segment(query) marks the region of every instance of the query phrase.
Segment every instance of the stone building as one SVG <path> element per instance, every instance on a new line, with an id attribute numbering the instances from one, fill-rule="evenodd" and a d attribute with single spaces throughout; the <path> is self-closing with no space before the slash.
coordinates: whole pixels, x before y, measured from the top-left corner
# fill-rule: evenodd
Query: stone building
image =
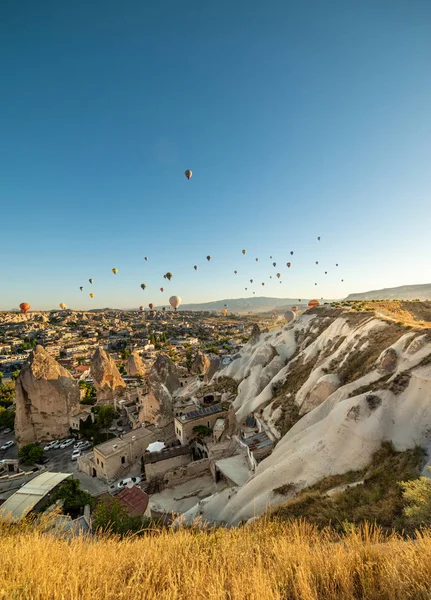
<path id="1" fill-rule="evenodd" d="M 182 445 L 186 444 L 194 437 L 193 428 L 200 425 L 205 427 L 212 428 L 220 417 L 224 417 L 225 411 L 220 403 L 206 408 L 203 408 L 175 417 L 174 422 L 176 436 Z"/>

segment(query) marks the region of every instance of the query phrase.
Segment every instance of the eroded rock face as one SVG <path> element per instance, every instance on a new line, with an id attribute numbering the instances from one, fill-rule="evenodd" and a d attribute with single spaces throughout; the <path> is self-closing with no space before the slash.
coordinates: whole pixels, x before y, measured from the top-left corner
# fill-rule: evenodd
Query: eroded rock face
<path id="1" fill-rule="evenodd" d="M 28 360 L 24 365 L 16 382 L 16 407 L 15 428 L 16 438 L 19 445 L 35 442 L 45 441 L 53 439 L 67 437 L 69 432 L 69 417 L 78 413 L 80 396 L 78 384 L 67 370 L 46 352 L 42 346 L 37 346 L 30 355 Z"/>
<path id="2" fill-rule="evenodd" d="M 139 421 L 152 423 L 158 426 L 163 426 L 169 423 L 173 418 L 173 406 L 172 395 L 180 386 L 180 382 L 177 367 L 167 355 L 159 354 L 151 369 L 148 379 L 148 385 L 149 391 L 143 400 L 139 416 Z"/>
<path id="3" fill-rule="evenodd" d="M 214 357 L 216 358 L 211 359 L 209 366 L 206 371 L 204 377 L 204 383 L 210 383 L 212 379 L 215 374 L 221 367 L 221 361 L 219 357 Z"/>
<path id="4" fill-rule="evenodd" d="M 330 374 L 321 377 L 316 383 L 306 398 L 300 409 L 300 414 L 301 416 L 309 412 L 321 404 L 334 392 L 340 387 L 340 382 L 338 376 L 334 374 Z"/>
<path id="5" fill-rule="evenodd" d="M 250 340 L 251 343 L 255 343 L 258 342 L 261 334 L 261 331 L 258 324 L 256 323 L 254 323 Z"/>
<path id="6" fill-rule="evenodd" d="M 129 356 L 126 367 L 126 371 L 129 376 L 143 376 L 145 372 L 145 368 L 144 364 L 140 355 L 134 352 Z"/>
<path id="7" fill-rule="evenodd" d="M 384 353 L 380 356 L 377 367 L 378 371 L 384 374 L 389 374 L 395 372 L 397 367 L 398 359 L 398 354 L 394 348 L 389 348 L 384 351 Z"/>
<path id="8" fill-rule="evenodd" d="M 191 373 L 197 375 L 205 373 L 210 366 L 210 362 L 207 356 L 199 350 L 192 364 L 191 369 Z"/>
<path id="9" fill-rule="evenodd" d="M 115 363 L 108 353 L 104 349 L 99 347 L 96 351 L 92 359 L 91 366 L 91 376 L 93 380 L 96 391 L 97 402 L 101 404 L 115 404 L 116 400 L 122 398 L 126 389 L 126 385 L 121 376 Z"/>

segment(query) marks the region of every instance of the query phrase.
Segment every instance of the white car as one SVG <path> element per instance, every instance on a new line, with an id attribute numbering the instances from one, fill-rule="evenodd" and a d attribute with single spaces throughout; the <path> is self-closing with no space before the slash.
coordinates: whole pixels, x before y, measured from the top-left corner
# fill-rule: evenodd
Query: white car
<path id="1" fill-rule="evenodd" d="M 132 482 L 133 484 L 137 484 L 141 482 L 141 477 L 130 477 L 122 480 L 117 484 L 117 488 L 120 489 L 124 489 L 127 485 L 128 483 Z"/>
<path id="2" fill-rule="evenodd" d="M 86 444 L 88 442 L 84 441 L 78 441 L 78 442 L 74 444 L 74 449 L 76 449 L 80 448 Z"/>
<path id="3" fill-rule="evenodd" d="M 54 444 L 56 443 L 58 443 L 54 440 L 50 442 L 44 447 L 44 451 L 48 451 L 54 448 Z"/>
<path id="4" fill-rule="evenodd" d="M 6 450 L 15 444 L 13 440 L 11 440 L 6 442 L 0 447 L 1 450 Z"/>
<path id="5" fill-rule="evenodd" d="M 72 437 L 71 439 L 67 439 L 61 443 L 60 447 L 61 449 L 66 448 L 74 443 L 74 439 Z"/>
<path id="6" fill-rule="evenodd" d="M 71 460 L 76 460 L 80 457 L 81 453 L 81 450 L 79 449 L 74 449 L 71 456 Z"/>
<path id="7" fill-rule="evenodd" d="M 51 450 L 52 449 L 56 449 L 60 448 L 62 443 L 63 443 L 63 440 L 59 440 L 52 442 Z"/>

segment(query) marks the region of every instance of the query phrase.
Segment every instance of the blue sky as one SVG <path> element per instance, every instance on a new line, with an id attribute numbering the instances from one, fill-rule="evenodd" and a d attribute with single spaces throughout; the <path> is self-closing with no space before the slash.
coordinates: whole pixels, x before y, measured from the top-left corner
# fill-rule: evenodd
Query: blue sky
<path id="1" fill-rule="evenodd" d="M 167 303 L 170 293 L 181 295 L 184 302 L 259 295 L 287 297 L 334 297 L 381 287 L 430 282 L 431 228 L 431 3 L 427 1 L 372 0 L 359 2 L 333 1 L 247 0 L 180 3 L 176 0 L 151 3 L 138 0 L 77 0 L 73 2 L 3 0 L 0 5 L 0 153 L 1 259 L 0 308 L 9 309 L 26 300 L 36 309 L 53 308 L 61 301 L 74 308 Z M 175 274 L 170 284 L 161 276 L 168 270 Z M 186 181 L 183 170 L 193 169 L 193 179 Z M 282 285 L 274 277 L 280 270 Z"/>

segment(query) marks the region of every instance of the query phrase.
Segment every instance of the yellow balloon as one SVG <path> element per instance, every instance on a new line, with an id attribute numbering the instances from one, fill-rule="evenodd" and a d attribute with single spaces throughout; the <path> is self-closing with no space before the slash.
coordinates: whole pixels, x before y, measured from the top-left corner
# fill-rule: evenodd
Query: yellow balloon
<path id="1" fill-rule="evenodd" d="M 90 293 L 89 296 L 92 298 L 94 298 L 94 293 Z"/>
<path id="2" fill-rule="evenodd" d="M 116 274 L 118 273 L 118 269 L 117 268 L 113 268 L 112 271 L 115 275 Z"/>

